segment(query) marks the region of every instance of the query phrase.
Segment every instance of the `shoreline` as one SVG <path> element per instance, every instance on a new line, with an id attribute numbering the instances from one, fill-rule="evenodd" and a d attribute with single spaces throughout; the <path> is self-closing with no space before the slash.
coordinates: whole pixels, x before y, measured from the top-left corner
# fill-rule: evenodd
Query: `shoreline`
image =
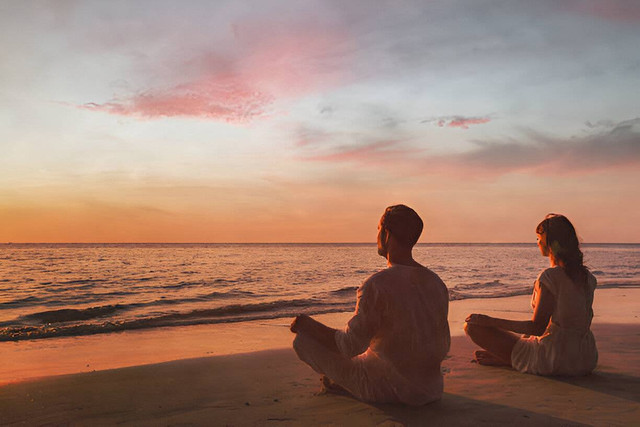
<path id="1" fill-rule="evenodd" d="M 278 300 L 263 302 L 232 303 L 211 309 L 195 309 L 181 313 L 174 313 L 149 317 L 141 319 L 105 320 L 101 323 L 91 323 L 91 320 L 104 319 L 103 309 L 115 310 L 113 304 L 83 308 L 67 308 L 37 312 L 22 316 L 36 319 L 41 322 L 41 326 L 11 325 L 5 320 L 0 328 L 0 345 L 5 342 L 32 341 L 47 339 L 77 338 L 140 331 L 158 331 L 173 327 L 178 328 L 197 326 L 207 327 L 213 325 L 239 323 L 245 324 L 271 322 L 292 318 L 295 314 L 302 313 L 315 317 L 340 313 L 351 313 L 355 308 L 355 292 L 358 286 L 348 286 L 329 292 L 343 294 L 348 291 L 350 301 L 332 302 L 333 307 L 298 306 L 287 300 Z M 455 288 L 449 289 L 451 302 L 455 301 L 483 299 L 487 300 L 530 295 L 532 291 L 532 289 L 506 289 L 501 292 L 494 291 L 490 294 L 466 294 Z M 607 281 L 598 284 L 598 289 L 627 289 L 640 288 L 640 282 L 632 279 L 624 281 Z M 80 318 L 85 314 L 89 314 L 89 323 L 83 324 L 57 325 L 74 315 Z M 209 315 L 192 316 L 199 311 L 215 312 L 219 315 Z M 275 309 L 271 305 L 264 311 L 254 307 L 269 304 L 280 306 Z M 166 316 L 173 317 L 173 321 L 166 321 Z M 55 315 L 60 312 L 62 317 L 58 320 Z"/>
<path id="2" fill-rule="evenodd" d="M 390 405 L 369 405 L 344 396 L 314 395 L 319 388 L 318 375 L 296 358 L 291 348 L 292 335 L 288 329 L 289 319 L 167 328 L 155 331 L 137 331 L 103 335 L 1 343 L 0 358 L 6 362 L 0 369 L 0 423 L 54 424 L 69 423 L 84 425 L 126 423 L 146 425 L 181 423 L 250 425 L 285 424 L 418 424 L 428 419 L 434 425 L 520 424 L 529 425 L 629 425 L 640 420 L 640 289 L 604 289 L 596 291 L 593 327 L 600 355 L 598 366 L 591 376 L 579 378 L 551 378 L 520 374 L 510 369 L 484 367 L 470 362 L 475 345 L 463 335 L 462 325 L 468 312 L 479 312 L 515 319 L 530 319 L 529 296 L 451 301 L 449 317 L 452 339 L 451 351 L 443 363 L 445 375 L 445 394 L 440 402 L 418 408 Z M 316 317 L 331 326 L 342 327 L 352 313 L 331 313 Z"/>
<path id="3" fill-rule="evenodd" d="M 224 323 L 163 327 L 98 334 L 0 342 L 0 359 L 5 362 L 0 365 L 0 385 L 37 378 L 165 362 L 190 358 L 238 354 L 280 348 L 290 348 L 293 336 L 288 329 L 292 318 L 288 317 Z M 450 301 L 448 317 L 452 336 L 464 336 L 463 325 L 467 314 L 477 312 L 518 320 L 531 319 L 530 295 L 517 295 L 507 297 L 485 298 L 473 298 Z M 630 320 L 629 313 L 640 324 L 640 308 L 630 313 L 611 308 L 627 304 L 625 294 L 636 295 L 640 302 L 640 288 L 607 288 L 596 290 L 593 322 L 626 323 Z M 353 313 L 349 311 L 318 314 L 313 317 L 333 328 L 343 328 Z"/>
<path id="4" fill-rule="evenodd" d="M 282 348 L 290 348 L 294 336 L 288 330 L 292 317 L 222 323 L 164 327 L 114 332 L 110 333 L 0 342 L 0 359 L 6 362 L 0 365 L 0 385 L 56 375 L 90 372 L 201 357 L 228 355 Z M 462 327 L 466 315 L 476 307 L 482 306 L 497 316 L 516 316 L 520 319 L 530 318 L 529 294 L 505 297 L 455 300 L 450 302 L 449 322 L 452 336 L 464 334 Z M 342 328 L 352 315 L 353 311 L 318 314 L 313 317 L 334 328 Z M 514 307 L 506 310 L 502 307 Z"/>

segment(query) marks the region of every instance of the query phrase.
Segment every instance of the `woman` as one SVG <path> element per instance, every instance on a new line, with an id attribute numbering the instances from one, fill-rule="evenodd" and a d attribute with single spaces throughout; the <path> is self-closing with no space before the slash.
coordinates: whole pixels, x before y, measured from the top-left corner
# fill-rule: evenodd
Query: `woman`
<path id="1" fill-rule="evenodd" d="M 531 321 L 518 321 L 496 318 L 480 314 L 471 314 L 466 318 L 465 332 L 478 345 L 484 349 L 475 352 L 477 362 L 484 365 L 509 365 L 521 372 L 542 375 L 587 375 L 596 367 L 598 355 L 594 338 L 590 328 L 593 313 L 592 308 L 596 279 L 583 264 L 583 257 L 574 227 L 564 215 L 550 214 L 536 227 L 537 239 L 541 254 L 550 258 L 550 266 L 541 273 L 535 283 L 532 299 L 534 313 Z"/>

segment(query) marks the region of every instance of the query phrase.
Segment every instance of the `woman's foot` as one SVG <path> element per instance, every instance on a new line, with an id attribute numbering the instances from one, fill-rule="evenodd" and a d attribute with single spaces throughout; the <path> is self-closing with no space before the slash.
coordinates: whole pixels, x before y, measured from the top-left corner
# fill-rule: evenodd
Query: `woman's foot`
<path id="1" fill-rule="evenodd" d="M 352 396 L 350 392 L 339 385 L 326 376 L 322 376 L 321 380 L 322 386 L 321 390 L 320 390 L 319 394 L 325 394 L 329 393 L 348 396 Z"/>
<path id="2" fill-rule="evenodd" d="M 477 350 L 474 354 L 474 358 L 477 363 L 481 365 L 490 366 L 511 366 L 511 364 L 506 362 L 489 352 L 485 350 Z"/>

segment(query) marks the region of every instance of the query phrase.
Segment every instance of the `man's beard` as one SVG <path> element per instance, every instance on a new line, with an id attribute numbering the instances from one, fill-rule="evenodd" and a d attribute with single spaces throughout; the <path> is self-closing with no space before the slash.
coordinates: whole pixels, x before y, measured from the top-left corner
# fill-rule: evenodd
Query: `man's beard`
<path id="1" fill-rule="evenodd" d="M 387 254 L 387 248 L 383 245 L 384 246 L 379 246 L 377 251 L 379 255 L 386 258 Z"/>

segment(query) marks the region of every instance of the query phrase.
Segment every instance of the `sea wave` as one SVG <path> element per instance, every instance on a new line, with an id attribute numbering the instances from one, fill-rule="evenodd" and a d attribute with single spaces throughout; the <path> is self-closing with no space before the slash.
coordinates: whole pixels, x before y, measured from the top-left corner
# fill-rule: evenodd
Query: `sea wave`
<path id="1" fill-rule="evenodd" d="M 469 293 L 461 292 L 455 289 L 449 289 L 449 297 L 450 301 L 462 300 L 465 299 L 477 299 L 496 298 L 500 298 L 523 295 L 528 295 L 533 291 L 530 289 L 508 289 L 502 290 L 498 292 L 490 292 L 482 293 L 478 292 L 474 293 Z"/>
<path id="2" fill-rule="evenodd" d="M 533 291 L 533 285 L 526 286 L 520 285 L 510 285 L 503 283 L 498 280 L 494 280 L 489 282 L 478 282 L 457 284 L 449 289 L 450 300 L 456 300 L 478 298 L 497 298 L 529 294 Z"/>
<path id="3" fill-rule="evenodd" d="M 45 324 L 59 323 L 72 321 L 87 320 L 107 316 L 125 308 L 125 305 L 116 304 L 96 307 L 92 307 L 84 309 L 64 309 L 44 311 L 21 316 L 21 319 L 28 321 L 34 321 Z"/>
<path id="4" fill-rule="evenodd" d="M 634 281 L 630 282 L 610 282 L 598 283 L 597 288 L 600 289 L 605 289 L 618 288 L 622 289 L 627 288 L 640 288 L 640 282 Z"/>
<path id="5" fill-rule="evenodd" d="M 21 307 L 25 306 L 32 305 L 43 300 L 42 298 L 33 296 L 29 296 L 20 298 L 13 300 L 0 303 L 0 308 L 17 307 Z"/>
<path id="6" fill-rule="evenodd" d="M 330 294 L 335 295 L 341 296 L 346 294 L 350 295 L 354 295 L 358 288 L 357 286 L 349 286 L 330 291 Z"/>
<path id="7" fill-rule="evenodd" d="M 17 320 L 17 323 L 34 323 L 49 324 L 98 318 L 113 314 L 118 311 L 120 312 L 143 307 L 166 306 L 173 306 L 188 303 L 195 303 L 212 300 L 220 300 L 250 296 L 254 296 L 253 292 L 236 290 L 229 292 L 213 292 L 203 295 L 194 297 L 169 299 L 165 298 L 144 302 L 112 304 L 100 306 L 95 306 L 83 308 L 69 308 L 41 311 L 20 316 Z M 25 305 L 36 302 L 39 299 L 30 297 L 19 302 Z M 53 301 L 49 301 L 47 305 L 55 305 Z M 7 325 L 8 322 L 2 322 L 0 326 Z"/>
<path id="8" fill-rule="evenodd" d="M 123 311 L 135 308 L 161 306 L 169 306 L 187 303 L 195 303 L 257 296 L 254 292 L 239 290 L 231 290 L 227 292 L 214 291 L 206 294 L 181 298 L 167 298 L 163 296 L 159 299 L 143 302 L 123 303 L 81 308 L 69 308 L 30 313 L 21 316 L 18 320 L 37 321 L 41 323 L 56 323 L 74 320 L 85 320 L 110 314 L 116 311 Z M 81 299 L 69 296 L 65 299 L 45 299 L 32 296 L 0 303 L 0 309 L 6 308 L 27 307 L 35 305 L 48 307 L 66 305 L 74 301 L 80 300 L 85 303 L 101 301 L 106 297 L 133 295 L 133 292 L 121 291 L 87 295 Z"/>
<path id="9" fill-rule="evenodd" d="M 90 284 L 103 282 L 107 282 L 109 280 L 105 279 L 79 279 L 81 280 L 77 280 L 61 281 L 57 283 L 64 285 L 75 284 Z"/>
<path id="10" fill-rule="evenodd" d="M 228 279 L 218 278 L 213 280 L 181 281 L 177 283 L 169 283 L 158 287 L 165 289 L 178 289 L 196 287 L 200 287 L 209 286 L 213 284 L 217 285 L 224 284 L 231 284 L 236 283 L 239 281 L 234 279 Z"/>
<path id="11" fill-rule="evenodd" d="M 15 341 L 66 336 L 73 336 L 88 335 L 149 328 L 237 322 L 284 317 L 291 317 L 301 313 L 312 315 L 333 312 L 353 311 L 354 303 L 326 303 L 312 299 L 297 299 L 247 304 L 235 304 L 212 309 L 204 309 L 194 310 L 182 313 L 174 313 L 148 317 L 134 320 L 97 323 L 85 323 L 65 325 L 54 325 L 50 323 L 38 326 L 25 326 L 0 328 L 0 341 Z M 65 313 L 71 320 L 76 313 Z M 117 310 L 117 305 L 110 309 Z M 65 310 L 57 310 L 58 314 Z"/>
<path id="12" fill-rule="evenodd" d="M 199 309 L 181 312 L 154 315 L 132 320 L 95 322 L 98 318 L 109 316 L 119 311 L 124 311 L 139 304 L 118 304 L 80 309 L 66 309 L 46 311 L 23 316 L 27 320 L 36 320 L 42 324 L 36 325 L 20 325 L 3 323 L 0 329 L 0 341 L 15 341 L 56 337 L 89 335 L 150 328 L 238 322 L 287 317 L 291 317 L 302 313 L 312 315 L 334 312 L 347 312 L 355 309 L 355 300 L 352 296 L 357 287 L 350 286 L 328 292 L 340 298 L 326 298 L 322 295 L 304 299 L 281 300 L 242 304 L 231 304 L 209 309 Z M 515 287 L 500 289 L 495 281 L 484 283 L 493 290 L 483 293 L 472 284 L 457 285 L 449 289 L 450 300 L 509 297 L 531 293 L 531 287 Z M 598 288 L 639 288 L 640 283 L 615 283 L 602 283 Z M 169 303 L 166 301 L 160 300 L 146 304 Z"/>

